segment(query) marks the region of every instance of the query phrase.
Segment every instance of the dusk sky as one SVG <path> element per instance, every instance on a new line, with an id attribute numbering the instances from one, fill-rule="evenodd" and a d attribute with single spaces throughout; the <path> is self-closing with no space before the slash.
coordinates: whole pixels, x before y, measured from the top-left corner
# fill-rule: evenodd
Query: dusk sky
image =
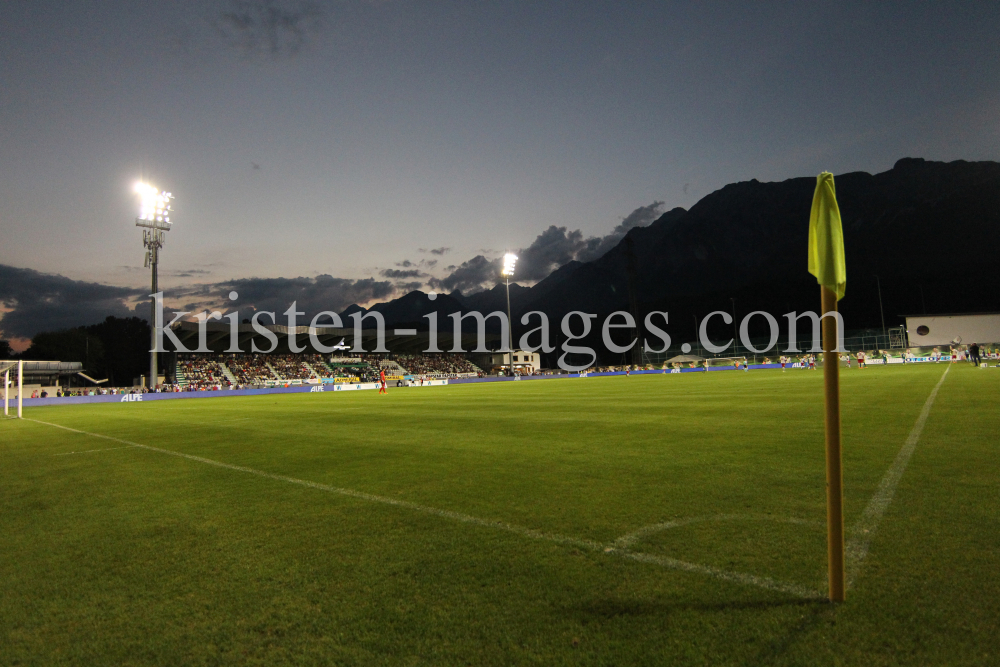
<path id="1" fill-rule="evenodd" d="M 34 0 L 3 3 L 0 22 L 0 264 L 120 287 L 148 286 L 132 185 L 141 178 L 176 195 L 175 224 L 162 255 L 161 282 L 168 287 L 224 283 L 233 279 L 332 276 L 349 288 L 363 278 L 385 286 L 369 294 L 359 287 L 343 297 L 353 301 L 419 285 L 471 288 L 448 276 L 472 258 L 527 248 L 545 231 L 564 248 L 551 265 L 527 269 L 537 278 L 568 257 L 586 258 L 583 239 L 608 235 L 636 210 L 628 224 L 648 224 L 659 211 L 685 206 L 732 181 L 783 179 L 828 171 L 885 171 L 904 155 L 939 160 L 996 160 L 1000 154 L 1000 3 L 786 3 L 322 1 L 86 2 Z M 0 288 L 7 311 L 27 297 Z"/>

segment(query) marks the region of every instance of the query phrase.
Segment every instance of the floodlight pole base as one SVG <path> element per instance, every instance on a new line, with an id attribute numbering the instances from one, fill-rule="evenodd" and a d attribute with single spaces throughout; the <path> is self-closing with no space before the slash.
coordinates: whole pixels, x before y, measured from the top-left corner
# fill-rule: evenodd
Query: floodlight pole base
<path id="1" fill-rule="evenodd" d="M 513 333 L 513 323 L 511 319 L 511 311 L 509 287 L 509 275 L 506 278 L 506 289 L 508 317 L 508 329 L 509 369 L 509 376 L 513 377 L 514 373 L 513 360 L 513 347 L 512 343 Z"/>

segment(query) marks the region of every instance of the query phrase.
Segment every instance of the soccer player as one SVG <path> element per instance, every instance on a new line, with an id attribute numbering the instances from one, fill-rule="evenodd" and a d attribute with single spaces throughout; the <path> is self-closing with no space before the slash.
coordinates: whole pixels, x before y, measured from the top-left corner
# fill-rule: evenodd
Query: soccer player
<path id="1" fill-rule="evenodd" d="M 865 360 L 865 355 L 864 351 L 860 350 L 857 353 L 857 357 L 858 369 L 862 369 L 866 367 Z"/>
<path id="2" fill-rule="evenodd" d="M 744 357 L 742 361 L 743 363 L 743 368 L 746 373 L 749 369 L 749 363 L 746 357 Z"/>
<path id="3" fill-rule="evenodd" d="M 785 372 L 787 360 L 787 356 L 780 356 L 780 361 L 782 372 Z"/>
<path id="4" fill-rule="evenodd" d="M 379 381 L 380 385 L 379 394 L 387 394 L 386 377 L 384 369 L 380 369 L 380 377 Z"/>
<path id="5" fill-rule="evenodd" d="M 812 370 L 816 370 L 816 359 L 815 355 L 809 355 L 809 368 Z"/>

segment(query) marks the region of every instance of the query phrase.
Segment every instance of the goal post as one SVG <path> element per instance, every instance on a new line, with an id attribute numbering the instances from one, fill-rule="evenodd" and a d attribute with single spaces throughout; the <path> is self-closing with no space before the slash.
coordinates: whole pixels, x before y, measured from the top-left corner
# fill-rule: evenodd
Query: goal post
<path id="1" fill-rule="evenodd" d="M 22 414 L 23 364 L 23 360 L 5 360 L 0 362 L 0 372 L 3 376 L 4 386 L 3 413 L 5 418 L 9 416 L 9 394 L 12 388 L 11 375 L 12 370 L 16 371 L 17 381 L 17 417 L 21 418 Z"/>

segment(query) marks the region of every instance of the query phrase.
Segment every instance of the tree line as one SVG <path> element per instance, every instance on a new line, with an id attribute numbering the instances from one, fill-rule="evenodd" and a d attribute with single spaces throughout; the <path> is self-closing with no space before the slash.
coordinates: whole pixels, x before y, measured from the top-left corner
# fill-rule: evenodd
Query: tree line
<path id="1" fill-rule="evenodd" d="M 149 358 L 150 325 L 146 320 L 138 317 L 121 318 L 109 316 L 102 323 L 50 332 L 41 332 L 32 337 L 30 347 L 18 354 L 13 351 L 8 341 L 0 339 L 0 358 L 72 362 L 82 362 L 85 374 L 96 379 L 108 379 L 109 386 L 131 385 L 134 378 L 148 372 Z"/>

